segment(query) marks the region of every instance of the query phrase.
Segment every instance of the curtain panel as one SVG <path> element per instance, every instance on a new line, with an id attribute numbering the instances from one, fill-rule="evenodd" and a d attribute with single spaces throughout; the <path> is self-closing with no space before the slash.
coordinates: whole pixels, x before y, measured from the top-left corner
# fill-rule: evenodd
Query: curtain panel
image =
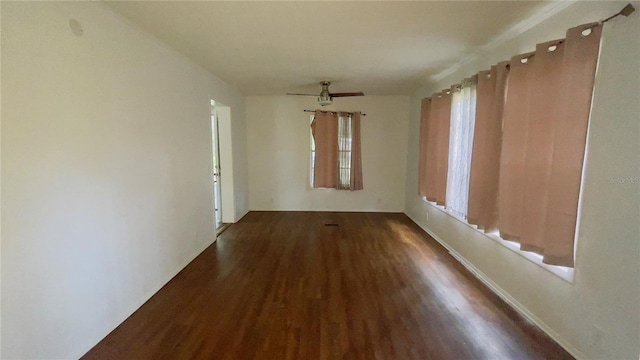
<path id="1" fill-rule="evenodd" d="M 433 95 L 430 102 L 430 106 L 425 106 L 423 110 L 428 111 L 428 115 L 424 115 L 426 127 L 420 131 L 426 133 L 426 140 L 425 159 L 423 167 L 424 171 L 424 190 L 427 200 L 435 202 L 440 205 L 445 205 L 446 195 L 446 188 L 448 165 L 449 139 L 451 106 L 451 91 L 447 89 Z"/>
<path id="2" fill-rule="evenodd" d="M 316 149 L 315 153 L 314 180 L 313 184 L 315 188 L 335 188 L 338 183 L 338 115 L 334 112 L 323 112 L 319 110 L 315 112 L 315 116 L 311 126 Z"/>
<path id="3" fill-rule="evenodd" d="M 518 241 L 521 226 L 524 198 L 523 185 L 525 181 L 524 165 L 526 156 L 528 125 L 531 116 L 530 101 L 532 87 L 528 86 L 533 80 L 533 73 L 527 70 L 533 66 L 536 59 L 533 52 L 512 57 L 510 64 L 508 100 L 505 105 L 503 117 L 503 133 L 500 168 L 499 189 L 499 220 L 500 234 L 503 239 Z"/>
<path id="4" fill-rule="evenodd" d="M 600 47 L 603 24 L 594 23 L 569 29 L 567 33 L 563 66 L 562 106 L 557 111 L 557 119 L 554 123 L 554 150 L 551 167 L 549 202 L 549 210 L 546 215 L 547 229 L 545 236 L 547 240 L 544 253 L 546 262 L 568 266 L 574 266 L 574 242 L 577 223 L 579 201 L 592 99 Z"/>
<path id="5" fill-rule="evenodd" d="M 492 67 L 490 71 L 481 71 L 478 75 L 477 85 L 476 114 L 473 146 L 469 185 L 468 214 L 468 222 L 488 232 L 496 230 L 498 221 L 498 204 L 497 200 L 502 136 L 502 117 L 505 99 L 506 86 L 509 70 L 509 62 L 502 62 Z"/>
<path id="6" fill-rule="evenodd" d="M 428 135 L 431 106 L 431 98 L 423 98 L 421 104 L 420 134 L 419 143 L 419 153 L 418 176 L 419 176 L 418 183 L 418 194 L 422 197 L 427 197 L 428 179 L 427 180 L 428 164 Z"/>
<path id="7" fill-rule="evenodd" d="M 448 170 L 449 138 L 450 130 L 451 105 L 452 97 L 452 93 L 450 89 L 446 89 L 441 91 L 438 97 L 437 120 L 439 122 L 438 129 L 438 139 L 436 153 L 437 165 L 435 197 L 435 202 L 440 205 L 445 205 L 446 201 L 446 189 Z"/>
<path id="8" fill-rule="evenodd" d="M 522 250 L 535 252 L 543 255 L 543 262 L 555 265 L 574 267 L 574 244 L 579 199 L 589 117 L 598 56 L 602 24 L 594 23 L 579 26 L 568 30 L 566 38 L 538 44 L 535 53 L 519 55 L 513 58 L 504 118 L 505 128 L 502 151 L 504 156 L 501 166 L 499 229 L 503 238 L 520 242 Z"/>

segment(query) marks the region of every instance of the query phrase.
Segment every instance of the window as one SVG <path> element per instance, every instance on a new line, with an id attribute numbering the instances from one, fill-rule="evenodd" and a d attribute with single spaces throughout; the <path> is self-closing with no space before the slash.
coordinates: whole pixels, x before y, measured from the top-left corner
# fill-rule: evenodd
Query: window
<path id="1" fill-rule="evenodd" d="M 311 188 L 333 188 L 341 190 L 362 190 L 362 175 L 360 153 L 360 113 L 332 112 L 324 112 L 318 111 L 310 117 L 311 125 L 311 135 L 310 182 Z"/>
<path id="2" fill-rule="evenodd" d="M 519 244 L 521 251 L 538 254 L 544 264 L 565 267 L 574 267 L 579 204 L 589 118 L 598 57 L 602 24 L 591 23 L 568 29 L 566 38 L 537 44 L 535 52 L 520 54 L 478 73 L 475 83 L 476 95 L 465 83 L 441 91 L 422 101 L 421 119 L 418 193 L 488 234 L 496 234 L 502 239 Z"/>

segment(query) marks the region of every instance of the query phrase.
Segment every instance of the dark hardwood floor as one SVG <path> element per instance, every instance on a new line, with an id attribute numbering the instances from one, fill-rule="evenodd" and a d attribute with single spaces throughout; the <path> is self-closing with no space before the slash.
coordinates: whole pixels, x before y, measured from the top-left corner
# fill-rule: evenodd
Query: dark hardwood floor
<path id="1" fill-rule="evenodd" d="M 216 243 L 207 249 L 129 318 L 85 355 L 83 359 L 419 359 L 572 359 L 570 355 L 533 325 L 527 322 L 476 279 L 404 214 L 289 212 L 251 212 L 223 233 Z"/>

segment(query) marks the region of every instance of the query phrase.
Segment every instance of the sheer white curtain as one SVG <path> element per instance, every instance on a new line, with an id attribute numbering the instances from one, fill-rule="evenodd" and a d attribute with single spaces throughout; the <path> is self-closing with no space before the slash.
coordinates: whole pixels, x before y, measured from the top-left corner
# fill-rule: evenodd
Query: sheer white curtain
<path id="1" fill-rule="evenodd" d="M 476 97 L 476 77 L 463 80 L 459 89 L 453 92 L 450 123 L 448 169 L 445 206 L 457 216 L 467 218 L 469 183 L 475 121 Z"/>
<path id="2" fill-rule="evenodd" d="M 338 182 L 336 188 L 344 190 L 350 189 L 351 182 L 350 177 L 352 142 L 352 136 L 351 115 L 346 113 L 340 113 L 338 119 Z"/>

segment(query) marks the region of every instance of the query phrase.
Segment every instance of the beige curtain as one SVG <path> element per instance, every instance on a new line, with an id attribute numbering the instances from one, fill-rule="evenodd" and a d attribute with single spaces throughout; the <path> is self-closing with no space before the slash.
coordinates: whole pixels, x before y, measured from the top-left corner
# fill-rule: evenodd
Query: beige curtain
<path id="1" fill-rule="evenodd" d="M 338 115 L 334 112 L 325 112 L 317 110 L 313 121 L 311 125 L 313 138 L 315 143 L 315 151 L 314 180 L 313 184 L 315 188 L 335 188 L 338 184 Z"/>
<path id="2" fill-rule="evenodd" d="M 430 113 L 428 119 L 426 132 L 427 136 L 426 153 L 425 186 L 427 200 L 435 202 L 440 205 L 445 205 L 448 163 L 449 141 L 449 134 L 451 107 L 451 91 L 447 89 L 432 95 L 431 100 Z"/>
<path id="3" fill-rule="evenodd" d="M 452 90 L 446 89 L 441 92 L 441 94 L 437 120 L 439 121 L 438 131 L 437 154 L 437 171 L 435 200 L 437 204 L 445 206 L 446 200 L 446 192 L 448 169 L 449 150 L 450 130 L 451 103 L 452 99 Z"/>
<path id="4" fill-rule="evenodd" d="M 562 106 L 558 111 L 557 120 L 554 124 L 554 152 L 551 169 L 549 210 L 547 214 L 547 226 L 545 236 L 547 240 L 544 253 L 546 263 L 568 266 L 574 266 L 574 243 L 581 183 L 586 146 L 587 132 L 597 65 L 602 28 L 602 24 L 588 24 L 567 30 L 563 69 Z"/>
<path id="5" fill-rule="evenodd" d="M 519 240 L 522 216 L 524 194 L 523 190 L 524 178 L 524 161 L 526 156 L 528 123 L 530 118 L 530 102 L 531 90 L 532 72 L 528 70 L 533 67 L 535 59 L 534 52 L 515 56 L 511 58 L 508 85 L 509 100 L 505 104 L 503 118 L 503 132 L 500 168 L 499 191 L 499 226 L 501 238 L 509 240 Z"/>
<path id="6" fill-rule="evenodd" d="M 564 266 L 573 266 L 573 252 L 581 178 L 590 108 L 602 26 L 598 24 L 587 24 L 569 30 L 565 39 L 538 44 L 534 54 L 523 54 L 513 58 L 504 117 L 503 154 L 500 172 L 500 228 L 502 237 L 519 241 L 523 250 L 536 252 L 544 256 L 545 263 Z"/>
<path id="7" fill-rule="evenodd" d="M 427 175 L 428 155 L 427 149 L 428 139 L 428 131 L 431 107 L 431 98 L 423 98 L 421 104 L 420 136 L 419 145 L 418 184 L 418 194 L 423 197 L 427 197 L 427 185 L 428 183 L 426 173 Z"/>
<path id="8" fill-rule="evenodd" d="M 504 105 L 506 84 L 509 71 L 509 62 L 505 61 L 491 67 L 491 71 L 481 71 L 478 75 L 475 126 L 469 185 L 468 222 L 486 231 L 492 231 L 497 228 L 498 216 L 498 204 L 497 200 L 502 138 L 502 117 Z"/>
<path id="9" fill-rule="evenodd" d="M 432 95 L 429 108 L 429 114 L 426 118 L 426 125 L 425 133 L 427 134 L 426 143 L 426 157 L 424 173 L 425 191 L 426 200 L 436 202 L 436 196 L 437 160 L 439 113 L 439 108 L 442 101 L 439 92 Z"/>
<path id="10" fill-rule="evenodd" d="M 530 70 L 532 74 L 532 80 L 528 85 L 532 87 L 530 99 L 513 99 L 518 102 L 523 100 L 529 102 L 529 120 L 527 124 L 527 130 L 526 155 L 524 161 L 524 172 L 521 190 L 524 194 L 524 205 L 522 215 L 526 221 L 522 222 L 521 232 L 519 236 L 522 250 L 542 253 L 544 237 L 546 212 L 547 207 L 551 160 L 553 155 L 553 129 L 555 118 L 554 114 L 559 105 L 562 82 L 562 63 L 564 52 L 564 40 L 557 40 L 536 45 L 535 60 Z M 547 50 L 555 47 L 554 51 Z"/>
<path id="11" fill-rule="evenodd" d="M 363 188 L 362 170 L 361 147 L 361 112 L 355 112 L 351 117 L 351 155 L 350 164 L 351 162 L 350 171 L 350 190 L 362 190 Z"/>

